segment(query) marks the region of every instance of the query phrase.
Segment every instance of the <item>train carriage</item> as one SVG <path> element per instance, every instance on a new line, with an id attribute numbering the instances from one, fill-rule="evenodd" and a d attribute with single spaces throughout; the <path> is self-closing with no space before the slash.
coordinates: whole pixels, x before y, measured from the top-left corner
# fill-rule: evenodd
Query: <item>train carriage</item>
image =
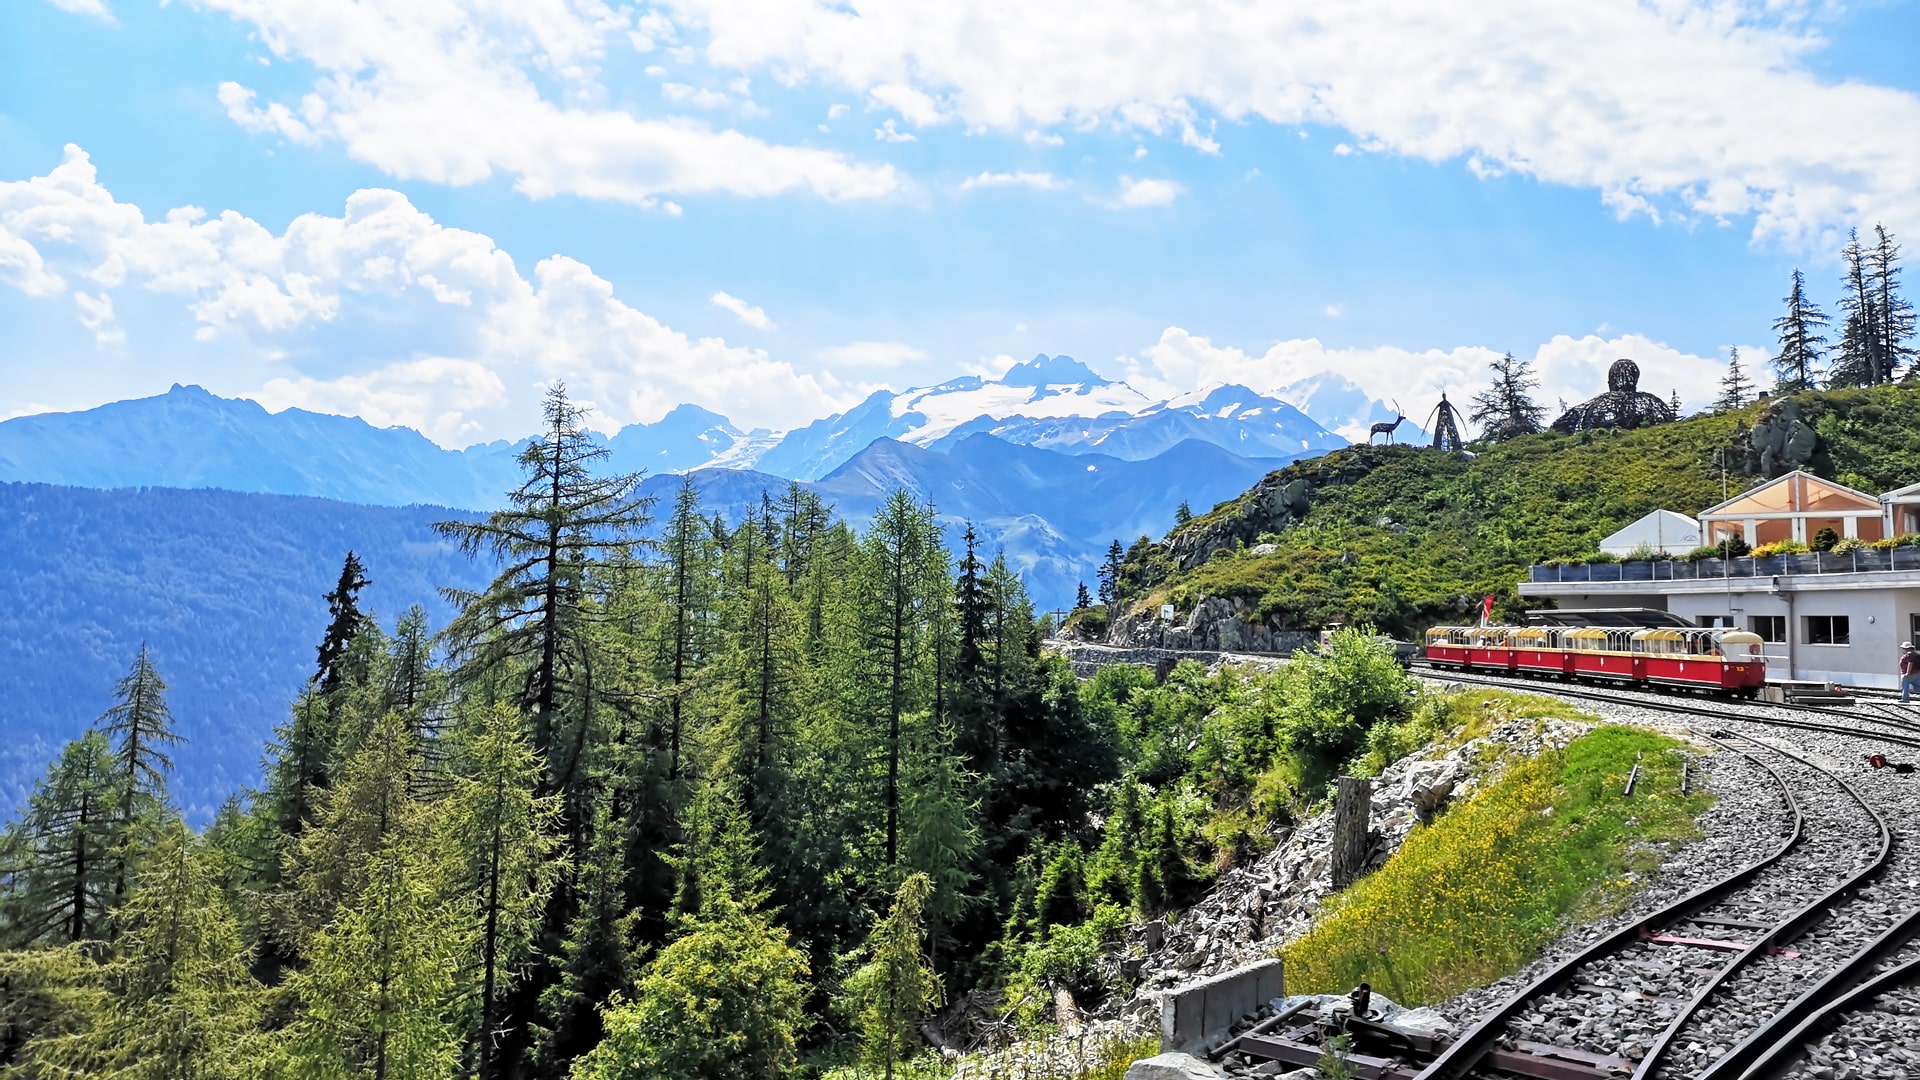
<path id="1" fill-rule="evenodd" d="M 1515 670 L 1530 673 L 1569 677 L 1573 671 L 1571 654 L 1560 647 L 1559 638 L 1561 632 L 1555 628 L 1531 626 L 1516 629 L 1507 637 L 1514 653 L 1513 662 Z"/>
<path id="2" fill-rule="evenodd" d="M 1440 626 L 1426 631 L 1424 649 L 1426 660 L 1436 667 L 1692 689 L 1710 693 L 1754 697 L 1766 680 L 1762 640 L 1755 634 L 1723 628 L 1663 627 L 1570 627 Z"/>

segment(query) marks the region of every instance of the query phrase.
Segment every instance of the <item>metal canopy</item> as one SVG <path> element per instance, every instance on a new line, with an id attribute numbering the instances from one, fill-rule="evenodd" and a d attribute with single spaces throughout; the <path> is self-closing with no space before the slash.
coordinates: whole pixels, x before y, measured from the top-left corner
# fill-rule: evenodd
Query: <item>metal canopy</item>
<path id="1" fill-rule="evenodd" d="M 1658 627 L 1692 628 L 1696 624 L 1681 616 L 1657 609 L 1643 608 L 1606 608 L 1602 609 L 1537 609 L 1526 612 L 1530 625 L 1581 627 L 1641 628 Z"/>

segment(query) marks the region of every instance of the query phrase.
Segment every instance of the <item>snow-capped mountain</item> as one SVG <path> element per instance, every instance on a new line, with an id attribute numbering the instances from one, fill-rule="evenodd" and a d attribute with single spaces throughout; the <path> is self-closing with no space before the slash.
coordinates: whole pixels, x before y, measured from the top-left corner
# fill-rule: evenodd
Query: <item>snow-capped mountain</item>
<path id="1" fill-rule="evenodd" d="M 1348 443 L 1278 396 L 1264 396 L 1241 385 L 1218 385 L 1166 401 L 1157 401 L 1124 382 L 1107 380 L 1071 357 L 1041 355 L 994 380 L 971 376 L 905 392 L 878 391 L 854 408 L 794 430 L 751 462 L 738 455 L 729 463 L 804 480 L 824 477 L 880 437 L 941 451 L 974 434 L 991 434 L 1007 442 L 1073 454 L 1100 453 L 1128 460 L 1151 458 L 1190 438 L 1246 456 L 1290 459 L 1318 454 Z"/>
<path id="2" fill-rule="evenodd" d="M 1394 423 L 1397 413 L 1388 403 L 1372 398 L 1359 386 L 1336 372 L 1322 372 L 1279 388 L 1273 396 L 1290 403 L 1325 428 L 1354 443 L 1366 443 L 1372 423 Z M 1408 414 L 1408 418 L 1395 433 L 1396 442 L 1425 442 L 1431 436 L 1421 427 L 1424 417 Z"/>

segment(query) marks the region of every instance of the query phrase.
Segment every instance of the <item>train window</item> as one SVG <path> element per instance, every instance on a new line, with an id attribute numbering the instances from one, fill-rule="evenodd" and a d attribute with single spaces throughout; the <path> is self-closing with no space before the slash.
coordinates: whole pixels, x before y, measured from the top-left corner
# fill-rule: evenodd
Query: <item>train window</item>
<path id="1" fill-rule="evenodd" d="M 1761 638 L 1764 642 L 1781 643 L 1786 640 L 1786 625 L 1785 616 L 1775 615 L 1749 616 L 1749 630 Z"/>
<path id="2" fill-rule="evenodd" d="M 1850 620 L 1848 616 L 1807 616 L 1805 620 L 1806 626 L 1805 640 L 1809 644 L 1844 645 L 1850 644 Z"/>

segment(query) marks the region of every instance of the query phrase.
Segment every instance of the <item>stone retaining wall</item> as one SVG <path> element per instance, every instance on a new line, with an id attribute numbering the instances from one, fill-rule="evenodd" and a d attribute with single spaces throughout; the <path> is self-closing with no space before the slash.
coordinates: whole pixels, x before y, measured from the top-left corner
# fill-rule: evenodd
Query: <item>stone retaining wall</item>
<path id="1" fill-rule="evenodd" d="M 1161 994 L 1161 1050 L 1200 1053 L 1227 1033 L 1230 1027 L 1243 1016 L 1256 1012 L 1268 1002 L 1285 996 L 1282 961 L 1270 958 Z"/>
<path id="2" fill-rule="evenodd" d="M 1192 659 L 1210 667 L 1221 663 L 1250 665 L 1270 669 L 1285 661 L 1287 655 L 1268 653 L 1243 653 L 1213 650 L 1192 650 L 1145 646 L 1125 647 L 1050 639 L 1043 643 L 1045 647 L 1066 657 L 1075 675 L 1083 679 L 1092 677 L 1100 668 L 1115 664 L 1130 664 L 1145 667 L 1164 677 L 1164 673 L 1180 660 Z"/>

